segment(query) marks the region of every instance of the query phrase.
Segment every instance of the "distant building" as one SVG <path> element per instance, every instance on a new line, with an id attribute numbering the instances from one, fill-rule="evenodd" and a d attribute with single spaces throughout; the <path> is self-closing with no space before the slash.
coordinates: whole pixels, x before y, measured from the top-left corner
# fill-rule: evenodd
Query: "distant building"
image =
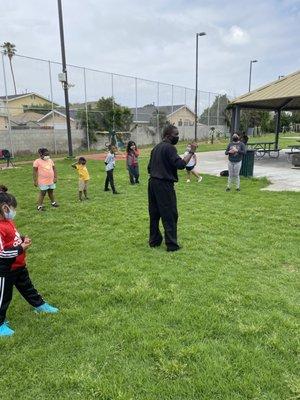
<path id="1" fill-rule="evenodd" d="M 138 107 L 137 110 L 135 108 L 131 108 L 134 123 L 145 124 L 151 124 L 157 113 L 165 114 L 166 118 L 169 123 L 173 124 L 178 127 L 183 126 L 193 126 L 195 119 L 195 114 L 189 107 L 184 104 L 169 106 L 163 106 L 157 107 L 153 104 L 149 104 L 142 107 Z"/>
<path id="2" fill-rule="evenodd" d="M 64 112 L 63 111 L 53 110 L 43 116 L 39 115 L 40 118 L 36 121 L 41 127 L 48 128 L 53 128 L 57 130 L 66 129 L 66 116 Z M 70 117 L 71 129 L 76 129 L 78 128 L 78 124 L 74 118 Z"/>
<path id="3" fill-rule="evenodd" d="M 7 96 L 0 96 L 0 115 L 7 115 L 6 108 L 8 106 L 10 116 L 17 115 L 27 110 L 25 109 L 32 106 L 37 107 L 41 106 L 49 105 L 49 110 L 51 110 L 52 104 L 50 100 L 34 92 L 29 92 L 31 93 L 12 95 Z M 54 107 L 58 105 L 54 103 Z M 6 104 L 7 101 L 7 106 Z"/>

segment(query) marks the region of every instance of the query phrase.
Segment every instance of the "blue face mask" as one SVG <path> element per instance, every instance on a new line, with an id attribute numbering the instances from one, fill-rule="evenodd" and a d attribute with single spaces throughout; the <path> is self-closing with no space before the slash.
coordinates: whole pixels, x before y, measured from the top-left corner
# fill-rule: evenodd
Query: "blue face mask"
<path id="1" fill-rule="evenodd" d="M 11 209 L 10 208 L 8 213 L 4 212 L 4 215 L 6 220 L 14 220 L 14 219 L 16 215 L 16 211 Z"/>

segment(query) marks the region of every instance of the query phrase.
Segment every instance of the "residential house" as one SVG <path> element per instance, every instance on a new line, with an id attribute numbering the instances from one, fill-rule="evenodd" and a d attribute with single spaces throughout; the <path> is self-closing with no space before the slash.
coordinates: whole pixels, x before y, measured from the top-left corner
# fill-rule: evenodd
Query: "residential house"
<path id="1" fill-rule="evenodd" d="M 44 106 L 45 104 L 49 105 L 49 110 L 51 110 L 52 104 L 50 100 L 45 97 L 33 92 L 29 92 L 31 93 L 12 95 L 7 96 L 0 96 L 0 115 L 7 115 L 6 106 L 9 110 L 10 117 L 11 116 L 17 115 L 23 112 L 27 108 L 31 106 Z M 54 106 L 58 106 L 55 103 Z"/>
<path id="2" fill-rule="evenodd" d="M 134 123 L 143 124 L 151 124 L 155 118 L 157 113 L 165 114 L 166 118 L 169 123 L 173 124 L 178 127 L 183 126 L 193 126 L 195 119 L 195 113 L 187 106 L 183 104 L 170 106 L 161 106 L 157 107 L 153 104 L 150 104 L 143 107 L 131 108 Z"/>
<path id="3" fill-rule="evenodd" d="M 43 116 L 39 115 L 40 117 L 37 121 L 37 122 L 41 127 L 46 128 L 53 128 L 57 130 L 66 129 L 66 115 L 64 111 L 53 110 Z M 78 129 L 78 122 L 76 122 L 75 118 L 74 118 L 70 116 L 71 129 Z"/>

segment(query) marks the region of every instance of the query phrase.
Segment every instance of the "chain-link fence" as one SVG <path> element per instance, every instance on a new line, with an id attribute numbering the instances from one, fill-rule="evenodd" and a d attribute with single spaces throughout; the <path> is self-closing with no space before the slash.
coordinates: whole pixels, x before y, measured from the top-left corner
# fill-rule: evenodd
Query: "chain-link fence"
<path id="1" fill-rule="evenodd" d="M 140 145 L 153 144 L 159 141 L 162 128 L 167 121 L 174 124 L 178 127 L 182 139 L 193 139 L 195 130 L 195 90 L 185 87 L 68 64 L 67 68 L 68 74 L 70 109 L 73 148 L 103 148 L 108 140 L 111 132 L 116 131 L 121 143 L 130 137 Z M 24 152 L 31 152 L 42 146 L 48 147 L 55 152 L 65 152 L 67 148 L 67 135 L 63 88 L 57 77 L 62 70 L 61 63 L 22 55 L 14 55 L 11 61 L 2 54 L 2 62 L 0 86 L 0 148 L 9 148 L 13 153 Z M 227 95 L 201 91 L 198 91 L 198 138 L 209 136 L 212 126 L 220 135 L 227 131 L 226 117 Z M 13 84 L 12 74 L 14 74 L 16 85 Z"/>

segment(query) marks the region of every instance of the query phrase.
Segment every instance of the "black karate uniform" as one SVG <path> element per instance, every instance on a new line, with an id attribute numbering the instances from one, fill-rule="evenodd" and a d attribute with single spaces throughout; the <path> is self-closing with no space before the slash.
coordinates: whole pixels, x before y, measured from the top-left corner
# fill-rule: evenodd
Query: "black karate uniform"
<path id="1" fill-rule="evenodd" d="M 162 242 L 162 236 L 159 227 L 159 222 L 161 217 L 164 229 L 165 241 L 168 251 L 173 251 L 179 248 L 177 241 L 177 226 L 178 216 L 176 194 L 174 188 L 174 182 L 178 182 L 178 177 L 177 170 L 186 168 L 186 163 L 178 154 L 174 145 L 165 140 L 154 147 L 151 153 L 148 169 L 150 176 L 148 187 L 148 201 L 150 221 L 150 225 L 149 246 L 154 247 L 159 246 Z"/>

